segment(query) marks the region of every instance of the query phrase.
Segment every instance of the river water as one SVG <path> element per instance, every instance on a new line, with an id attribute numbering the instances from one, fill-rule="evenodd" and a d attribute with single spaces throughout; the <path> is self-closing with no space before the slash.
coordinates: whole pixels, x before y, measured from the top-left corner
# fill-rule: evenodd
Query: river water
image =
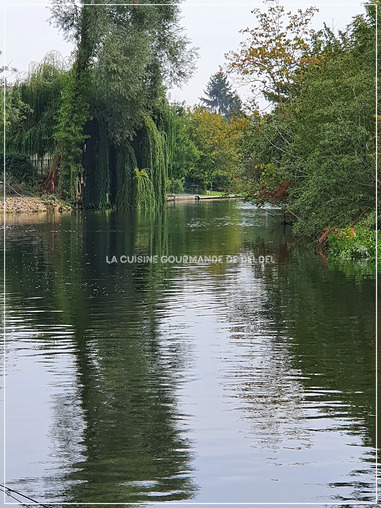
<path id="1" fill-rule="evenodd" d="M 153 502 L 204 503 L 312 503 L 372 506 L 375 501 L 375 281 L 373 277 L 354 278 L 331 268 L 310 242 L 298 242 L 279 222 L 274 209 L 269 213 L 239 201 L 213 201 L 170 206 L 161 214 L 93 212 L 63 216 L 14 216 L 7 218 L 6 239 L 5 446 L 5 474 L 7 486 L 44 503 L 141 503 L 150 506 Z M 133 256 L 152 256 L 144 262 L 129 262 Z"/>

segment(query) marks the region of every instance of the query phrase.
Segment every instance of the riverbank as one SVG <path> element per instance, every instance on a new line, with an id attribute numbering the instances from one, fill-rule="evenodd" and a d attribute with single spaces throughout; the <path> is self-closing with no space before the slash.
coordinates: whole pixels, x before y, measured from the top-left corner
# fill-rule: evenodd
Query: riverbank
<path id="1" fill-rule="evenodd" d="M 62 201 L 49 196 L 35 197 L 19 196 L 17 197 L 14 196 L 10 197 L 6 197 L 6 199 L 1 201 L 0 209 L 2 213 L 5 207 L 5 214 L 22 213 L 46 213 L 51 212 L 64 213 L 68 213 L 73 210 L 71 206 Z"/>
<path id="2" fill-rule="evenodd" d="M 343 271 L 349 275 L 357 274 L 364 275 L 374 275 L 375 272 L 380 269 L 377 262 L 381 255 L 381 249 L 377 239 L 377 222 L 375 212 L 372 212 L 345 228 L 326 229 L 319 239 L 319 242 L 325 251 L 331 266 Z"/>
<path id="3" fill-rule="evenodd" d="M 194 201 L 205 200 L 226 199 L 243 199 L 243 196 L 239 195 L 231 195 L 223 193 L 214 193 L 212 194 L 168 194 L 167 197 L 167 202 L 174 201 Z"/>
<path id="4" fill-rule="evenodd" d="M 72 211 L 73 209 L 70 205 L 50 195 L 45 195 L 41 197 L 15 196 L 7 197 L 5 201 L 5 214 L 20 213 L 43 213 L 52 212 L 67 213 Z M 221 195 L 200 195 L 178 194 L 167 195 L 167 202 L 176 201 L 196 201 L 203 200 L 226 199 L 237 199 L 242 198 L 242 196 L 234 195 L 223 195 L 221 192 Z M 2 213 L 4 209 L 4 200 L 1 200 L 0 209 Z"/>

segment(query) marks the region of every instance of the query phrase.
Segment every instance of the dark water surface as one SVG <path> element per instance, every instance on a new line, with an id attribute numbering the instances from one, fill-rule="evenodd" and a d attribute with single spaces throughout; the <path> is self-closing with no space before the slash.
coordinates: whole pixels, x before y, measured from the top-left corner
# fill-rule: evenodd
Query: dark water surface
<path id="1" fill-rule="evenodd" d="M 360 501 L 369 507 L 375 500 L 375 281 L 370 278 L 358 281 L 330 268 L 312 245 L 300 244 L 270 215 L 238 201 L 215 201 L 169 207 L 164 213 L 151 216 L 141 214 L 89 213 L 59 217 L 9 217 L 6 230 L 6 479 L 8 486 L 45 503 L 150 503 L 158 501 L 233 503 L 244 502 L 333 503 L 354 506 Z M 223 256 L 223 263 L 106 263 L 115 255 Z M 228 257 L 241 254 L 255 256 L 254 263 L 228 263 Z"/>

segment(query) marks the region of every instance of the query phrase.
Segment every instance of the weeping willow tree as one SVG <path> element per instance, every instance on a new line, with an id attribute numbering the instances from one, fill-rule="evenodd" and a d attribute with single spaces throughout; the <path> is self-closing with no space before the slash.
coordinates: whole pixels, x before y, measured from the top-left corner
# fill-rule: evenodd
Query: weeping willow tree
<path id="1" fill-rule="evenodd" d="M 172 171 L 176 152 L 177 134 L 176 130 L 178 121 L 177 106 L 168 104 L 167 100 L 163 97 L 161 101 L 160 101 L 153 117 L 155 123 L 159 131 L 161 132 L 164 139 L 166 172 L 166 184 L 168 186 L 170 174 Z"/>
<path id="2" fill-rule="evenodd" d="M 83 155 L 82 162 L 86 179 L 86 185 L 84 186 L 83 199 L 86 207 L 100 209 L 104 208 L 110 205 L 110 201 L 109 197 L 110 191 L 110 174 L 109 170 L 110 156 L 110 152 L 109 142 L 104 127 L 101 122 L 94 119 L 86 125 L 86 131 L 87 139 L 83 151 Z"/>
<path id="3" fill-rule="evenodd" d="M 151 183 L 155 198 L 158 204 L 164 203 L 165 197 L 167 174 L 166 140 L 165 133 L 161 133 L 150 116 L 144 115 L 143 134 L 141 144 L 141 165 L 145 170 L 148 177 Z M 138 192 L 137 199 L 140 206 L 144 204 L 144 198 Z"/>
<path id="4" fill-rule="evenodd" d="M 121 207 L 140 206 L 158 206 L 164 202 L 168 162 L 168 137 L 157 113 L 164 100 L 165 83 L 180 81 L 191 74 L 194 52 L 187 49 L 188 40 L 180 33 L 178 25 L 179 14 L 177 0 L 166 0 L 153 5 L 146 0 L 127 5 L 120 1 L 84 1 L 79 5 L 73 0 L 54 0 L 52 11 L 54 21 L 64 32 L 67 38 L 74 40 L 77 46 L 74 64 L 64 88 L 55 137 L 56 143 L 55 155 L 47 190 L 57 190 L 70 201 L 80 201 L 86 206 L 101 208 L 112 205 Z"/>
<path id="5" fill-rule="evenodd" d="M 84 181 L 84 193 L 83 200 L 86 207 L 101 209 L 108 206 L 114 206 L 120 209 L 133 207 L 154 209 L 162 206 L 165 200 L 169 155 L 171 149 L 168 140 L 169 136 L 167 130 L 159 130 L 153 118 L 147 114 L 142 114 L 142 125 L 130 141 L 126 140 L 120 143 L 111 140 L 107 135 L 107 126 L 103 120 L 94 118 L 86 125 L 87 140 L 83 151 Z M 169 117 L 170 107 L 166 102 L 167 113 Z"/>
<path id="6" fill-rule="evenodd" d="M 67 78 L 68 63 L 58 52 L 52 51 L 46 55 L 41 62 L 31 64 L 27 76 L 19 76 L 10 90 L 7 100 L 7 104 L 17 101 L 20 106 L 17 120 L 13 119 L 10 123 L 6 138 L 7 142 L 7 152 L 15 152 L 30 155 L 37 155 L 40 159 L 46 154 L 52 154 L 55 150 L 55 141 L 53 136 L 56 123 L 56 116 L 61 103 L 61 93 Z"/>
<path id="7" fill-rule="evenodd" d="M 14 150 L 27 154 L 42 157 L 46 154 L 54 156 L 45 191 L 57 194 L 71 202 L 77 202 L 84 206 L 99 209 L 111 206 L 121 208 L 142 207 L 155 208 L 164 204 L 166 183 L 173 150 L 171 110 L 165 97 L 166 84 L 179 82 L 186 76 L 190 77 L 193 66 L 194 52 L 187 49 L 187 40 L 179 31 L 177 0 L 172 0 L 152 5 L 147 0 L 125 6 L 122 2 L 103 0 L 82 1 L 79 5 L 75 0 L 52 0 L 52 17 L 58 27 L 62 29 L 67 39 L 74 41 L 76 48 L 73 54 L 74 64 L 69 68 L 53 53 L 38 65 L 34 66 L 29 76 L 14 87 L 13 97 L 25 106 L 25 110 L 13 124 L 13 133 L 9 138 Z"/>
<path id="8" fill-rule="evenodd" d="M 136 201 L 135 197 L 137 193 L 136 182 L 137 184 L 137 177 L 136 173 L 137 167 L 137 162 L 134 150 L 130 144 L 127 143 L 116 151 L 115 152 L 115 171 L 113 174 L 114 178 L 112 180 L 112 196 L 117 208 L 122 209 L 128 209 L 133 207 L 136 205 Z"/>
<path id="9" fill-rule="evenodd" d="M 151 116 L 147 114 L 142 115 L 143 124 L 139 132 L 135 135 L 131 145 L 127 142 L 122 151 L 128 156 L 124 158 L 124 171 L 120 167 L 116 172 L 119 177 L 120 190 L 117 202 L 118 208 L 128 207 L 132 204 L 137 208 L 160 208 L 165 202 L 169 166 L 173 157 L 175 140 L 173 116 L 174 112 L 165 98 L 161 96 Z"/>
<path id="10" fill-rule="evenodd" d="M 146 170 L 140 170 L 136 168 L 135 170 L 136 186 L 136 207 L 138 209 L 147 207 L 151 209 L 154 208 L 156 203 L 155 198 L 155 193 L 154 186 Z"/>

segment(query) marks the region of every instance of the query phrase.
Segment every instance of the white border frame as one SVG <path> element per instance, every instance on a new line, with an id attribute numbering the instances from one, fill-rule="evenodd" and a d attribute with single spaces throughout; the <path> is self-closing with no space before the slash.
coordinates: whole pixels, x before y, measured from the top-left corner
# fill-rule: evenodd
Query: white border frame
<path id="1" fill-rule="evenodd" d="M 376 452 L 375 471 L 375 502 L 362 501 L 356 502 L 349 501 L 335 502 L 286 502 L 282 503 L 276 502 L 231 503 L 215 502 L 175 502 L 171 501 L 163 502 L 153 502 L 103 503 L 69 503 L 65 502 L 55 503 L 41 502 L 36 505 L 56 506 L 66 505 L 71 506 L 76 505 L 80 506 L 103 505 L 138 505 L 143 506 L 147 503 L 155 505 L 171 504 L 169 505 L 234 506 L 321 506 L 325 505 L 336 506 L 342 506 L 350 504 L 356 506 L 378 506 L 378 500 L 378 290 L 378 158 L 378 37 L 378 4 L 364 3 L 363 5 L 371 6 L 376 8 L 375 73 L 376 71 L 375 88 L 375 140 L 376 148 L 375 187 L 376 209 L 376 252 L 375 303 L 375 419 L 375 448 Z M 3 372 L 3 385 L 4 389 L 3 406 L 3 481 L 6 489 L 6 217 L 5 207 L 6 191 L 5 179 L 6 139 L 5 117 L 6 103 L 5 93 L 6 89 L 6 77 L 3 86 L 3 105 L 4 109 L 3 118 L 3 197 L 4 201 L 3 212 L 3 271 L 4 275 L 3 286 L 3 359 L 4 363 Z M 49 7 L 47 3 L 24 4 L 20 3 L 5 3 L 3 7 L 3 65 L 6 66 L 6 6 L 34 6 Z M 255 6 L 253 1 L 248 3 L 188 3 L 182 5 L 191 6 Z M 110 6 L 137 6 L 172 5 L 174 4 L 156 3 L 139 4 L 127 3 L 118 3 L 112 4 L 85 4 L 83 5 Z M 3 495 L 3 501 L 5 505 L 16 505 L 20 507 L 20 503 L 10 503 L 6 501 L 6 491 Z M 332 3 L 318 3 L 324 5 L 332 6 Z M 292 5 L 300 7 L 300 4 L 288 4 L 287 7 Z"/>

